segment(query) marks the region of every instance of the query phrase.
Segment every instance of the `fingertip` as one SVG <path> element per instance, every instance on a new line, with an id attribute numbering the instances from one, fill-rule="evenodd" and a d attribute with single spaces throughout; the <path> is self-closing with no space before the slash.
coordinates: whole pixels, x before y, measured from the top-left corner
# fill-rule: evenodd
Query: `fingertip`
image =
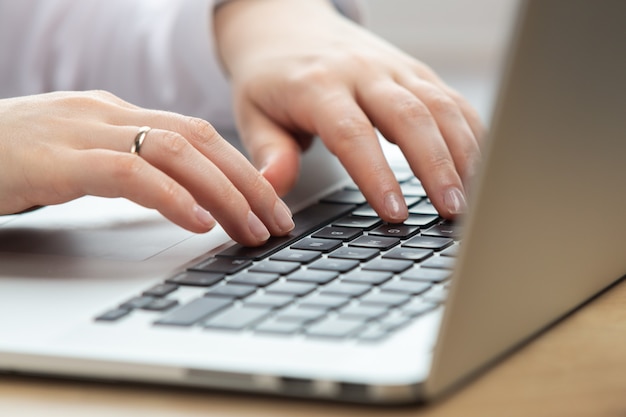
<path id="1" fill-rule="evenodd" d="M 192 210 L 194 216 L 198 224 L 206 231 L 208 231 L 214 228 L 216 224 L 216 221 L 210 213 L 203 208 L 197 204 L 195 204 Z"/>
<path id="2" fill-rule="evenodd" d="M 465 195 L 458 187 L 453 186 L 444 191 L 443 196 L 443 205 L 448 214 L 447 218 L 453 218 L 457 216 L 466 212 L 467 208 L 467 204 L 466 200 Z"/>
<path id="3" fill-rule="evenodd" d="M 408 210 L 406 202 L 403 196 L 395 192 L 390 192 L 385 195 L 384 200 L 385 216 L 385 220 L 391 223 L 401 223 L 407 219 L 408 215 Z"/>

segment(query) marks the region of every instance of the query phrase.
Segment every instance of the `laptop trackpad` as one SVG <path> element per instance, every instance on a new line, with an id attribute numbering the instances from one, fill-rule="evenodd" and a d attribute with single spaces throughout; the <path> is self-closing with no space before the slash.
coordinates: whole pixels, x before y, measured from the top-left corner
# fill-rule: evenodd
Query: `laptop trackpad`
<path id="1" fill-rule="evenodd" d="M 46 207 L 36 211 L 11 217 L 11 219 L 0 224 L 0 252 L 53 255 L 110 259 L 124 261 L 139 261 L 147 259 L 195 235 L 175 225 L 162 217 L 158 212 L 141 207 L 124 199 L 109 199 L 94 197 L 85 197 L 62 205 Z"/>

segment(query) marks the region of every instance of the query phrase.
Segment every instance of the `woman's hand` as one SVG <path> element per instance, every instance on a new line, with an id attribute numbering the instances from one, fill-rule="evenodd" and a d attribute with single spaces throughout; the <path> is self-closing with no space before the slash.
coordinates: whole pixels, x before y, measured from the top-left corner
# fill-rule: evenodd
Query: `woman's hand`
<path id="1" fill-rule="evenodd" d="M 285 235 L 294 227 L 289 210 L 277 196 L 272 186 L 238 151 L 217 134 L 210 124 L 202 120 L 167 112 L 147 110 L 132 105 L 107 92 L 93 91 L 81 93 L 63 92 L 0 100 L 0 214 L 16 213 L 34 206 L 62 203 L 86 195 L 127 198 L 149 208 L 155 208 L 172 221 L 193 232 L 207 232 L 218 221 L 232 238 L 245 245 L 260 245 L 272 235 Z M 146 125 L 151 127 L 137 155 L 129 152 L 140 127 Z"/>
<path id="2" fill-rule="evenodd" d="M 374 128 L 400 147 L 412 169 L 421 180 L 432 202 L 444 217 L 453 217 L 466 209 L 464 181 L 470 176 L 479 156 L 479 142 L 483 129 L 476 113 L 462 97 L 442 82 L 429 68 L 341 16 L 325 0 L 267 0 L 261 1 L 233 0 L 219 7 L 215 14 L 216 35 L 222 59 L 233 80 L 236 114 L 241 135 L 255 163 L 280 194 L 289 190 L 297 178 L 300 150 L 313 135 L 319 135 L 331 152 L 339 158 L 372 206 L 385 221 L 401 222 L 409 215 L 399 186 L 383 155 Z"/>

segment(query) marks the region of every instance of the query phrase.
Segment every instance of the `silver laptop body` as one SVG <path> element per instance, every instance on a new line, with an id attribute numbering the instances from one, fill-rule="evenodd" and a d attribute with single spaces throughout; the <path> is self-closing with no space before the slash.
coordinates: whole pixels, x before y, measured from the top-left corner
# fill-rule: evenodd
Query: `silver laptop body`
<path id="1" fill-rule="evenodd" d="M 397 403 L 427 400 L 439 396 L 554 323 L 626 274 L 626 191 L 626 105 L 625 2 L 618 0 L 527 0 L 522 6 L 481 169 L 472 190 L 470 211 L 462 223 L 463 239 L 447 303 L 378 343 L 264 335 L 252 332 L 220 332 L 201 328 L 155 327 L 152 312 L 140 312 L 113 324 L 93 321 L 96 316 L 233 243 L 219 229 L 204 235 L 192 235 L 173 226 L 154 213 L 122 200 L 88 198 L 18 216 L 0 217 L 0 369 L 4 372 L 191 386 L 362 402 Z M 346 176 L 319 144 L 305 162 L 317 181 L 308 174 L 289 200 L 295 209 L 342 185 L 335 180 Z M 197 296 L 197 289 L 181 289 L 180 300 Z"/>

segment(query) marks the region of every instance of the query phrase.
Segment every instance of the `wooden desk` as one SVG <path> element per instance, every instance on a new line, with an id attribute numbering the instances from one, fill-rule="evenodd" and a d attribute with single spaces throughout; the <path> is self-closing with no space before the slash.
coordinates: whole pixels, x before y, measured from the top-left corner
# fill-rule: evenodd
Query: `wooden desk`
<path id="1" fill-rule="evenodd" d="M 406 407 L 395 409 L 352 406 L 190 390 L 140 386 L 121 386 L 19 377 L 0 377 L 0 416 L 38 416 L 54 417 L 145 416 L 155 417 L 168 416 L 186 417 L 191 416 L 275 417 L 286 416 L 362 417 L 377 416 L 521 416 L 525 417 L 550 416 L 626 416 L 626 282 L 623 282 L 447 399 L 427 407 Z"/>

